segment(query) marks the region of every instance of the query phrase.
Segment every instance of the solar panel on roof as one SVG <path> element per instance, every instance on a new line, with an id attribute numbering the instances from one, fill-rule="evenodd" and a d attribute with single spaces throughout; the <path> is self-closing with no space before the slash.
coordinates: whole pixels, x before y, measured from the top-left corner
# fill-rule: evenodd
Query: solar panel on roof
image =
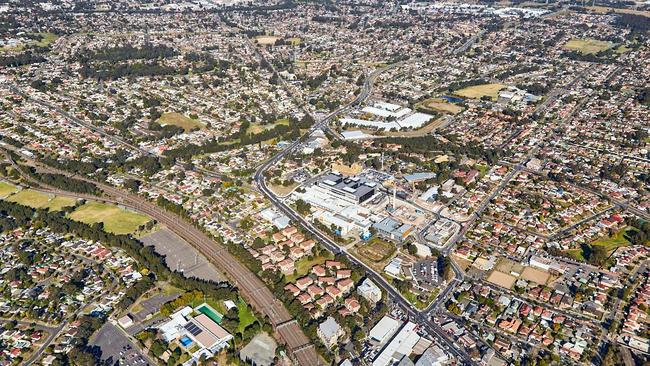
<path id="1" fill-rule="evenodd" d="M 191 322 L 185 325 L 185 329 L 189 332 L 194 336 L 196 336 L 202 332 L 202 329 L 200 328 L 195 324 Z"/>

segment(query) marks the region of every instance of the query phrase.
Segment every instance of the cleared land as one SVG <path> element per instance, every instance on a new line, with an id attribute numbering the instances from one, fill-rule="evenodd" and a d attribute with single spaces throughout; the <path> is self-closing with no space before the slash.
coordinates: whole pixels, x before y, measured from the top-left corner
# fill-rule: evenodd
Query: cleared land
<path id="1" fill-rule="evenodd" d="M 269 185 L 269 187 L 276 195 L 281 196 L 285 196 L 292 192 L 298 185 L 298 183 L 294 183 L 287 186 L 281 185 Z"/>
<path id="2" fill-rule="evenodd" d="M 247 130 L 246 132 L 249 134 L 255 134 L 263 132 L 263 131 L 271 129 L 279 125 L 289 125 L 289 120 L 287 119 L 280 119 L 275 122 L 275 123 L 263 125 L 255 123 L 250 125 Z"/>
<path id="3" fill-rule="evenodd" d="M 417 104 L 419 108 L 420 107 L 426 110 L 452 114 L 457 114 L 463 111 L 463 108 L 455 104 L 449 102 L 441 98 L 431 98 Z"/>
<path id="4" fill-rule="evenodd" d="M 602 41 L 591 39 L 573 39 L 569 41 L 564 45 L 565 49 L 579 52 L 583 54 L 595 54 L 601 51 L 607 50 L 613 46 L 613 43 L 606 41 Z"/>
<path id="5" fill-rule="evenodd" d="M 200 122 L 176 112 L 170 112 L 166 113 L 163 113 L 157 121 L 161 126 L 170 125 L 174 125 L 183 128 L 187 132 L 193 129 L 199 129 L 204 128 L 204 125 Z"/>
<path id="6" fill-rule="evenodd" d="M 497 271 L 493 271 L 487 279 L 487 281 L 499 286 L 509 289 L 513 286 L 516 280 L 514 276 Z"/>
<path id="7" fill-rule="evenodd" d="M 463 258 L 459 257 L 455 255 L 452 255 L 453 258 L 455 262 L 456 262 L 463 272 L 466 272 L 468 268 L 472 265 L 472 262 Z"/>
<path id="8" fill-rule="evenodd" d="M 534 282 L 540 285 L 545 285 L 548 281 L 551 275 L 547 272 L 536 268 L 526 267 L 521 274 L 521 278 L 525 280 Z"/>
<path id="9" fill-rule="evenodd" d="M 0 181 L 0 198 L 5 198 L 10 195 L 18 191 L 17 187 L 9 183 Z"/>
<path id="10" fill-rule="evenodd" d="M 506 258 L 500 258 L 498 262 L 495 267 L 496 270 L 505 273 L 509 274 L 510 273 L 516 273 L 520 274 L 524 269 L 524 268 L 525 267 L 520 264 Z"/>
<path id="11" fill-rule="evenodd" d="M 276 36 L 267 35 L 263 35 L 265 36 L 259 36 L 255 37 L 255 40 L 261 45 L 272 45 L 280 38 Z"/>
<path id="12" fill-rule="evenodd" d="M 201 254 L 184 240 L 179 237 L 168 229 L 164 228 L 144 236 L 141 239 L 145 245 L 154 247 L 157 253 L 164 255 L 167 264 L 171 269 L 182 271 L 185 275 L 218 282 L 226 279 L 224 275 L 217 270 L 215 265 L 211 263 Z"/>
<path id="13" fill-rule="evenodd" d="M 486 84 L 471 86 L 455 91 L 453 94 L 463 97 L 473 99 L 480 99 L 481 97 L 488 96 L 493 100 L 496 100 L 498 96 L 498 92 L 506 86 L 498 83 L 492 83 L 490 84 Z"/>
<path id="14" fill-rule="evenodd" d="M 131 211 L 128 211 L 117 206 L 93 201 L 89 201 L 68 215 L 74 220 L 89 224 L 92 224 L 100 222 L 104 224 L 104 229 L 115 234 L 127 234 L 135 232 L 140 226 L 145 224 L 151 220 L 148 217 Z"/>
<path id="15" fill-rule="evenodd" d="M 376 238 L 372 238 L 366 243 L 361 244 L 357 248 L 357 253 L 369 260 L 376 263 L 384 261 L 391 257 L 395 253 L 396 249 L 394 245 L 390 243 L 380 239 Z"/>

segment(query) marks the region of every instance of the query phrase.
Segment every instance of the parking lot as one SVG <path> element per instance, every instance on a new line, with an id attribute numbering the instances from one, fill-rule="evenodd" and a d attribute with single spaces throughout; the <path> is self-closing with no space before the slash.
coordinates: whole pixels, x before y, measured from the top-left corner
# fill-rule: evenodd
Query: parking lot
<path id="1" fill-rule="evenodd" d="M 106 360 L 111 359 L 113 365 L 116 362 L 124 366 L 152 366 L 156 364 L 147 358 L 149 357 L 142 354 L 131 342 L 124 334 L 121 330 L 108 321 L 91 339 L 91 345 L 100 347 L 102 354 L 101 359 Z"/>
<path id="2" fill-rule="evenodd" d="M 177 270 L 181 271 L 188 277 L 195 277 L 206 280 L 210 280 L 218 282 L 226 280 L 225 276 L 221 273 L 202 255 L 198 251 L 172 232 L 166 229 L 162 229 L 146 236 L 141 239 L 144 244 L 148 246 L 153 246 L 158 253 L 166 256 L 167 265 L 173 270 Z"/>
<path id="3" fill-rule="evenodd" d="M 432 290 L 440 285 L 440 278 L 438 275 L 437 267 L 437 263 L 436 259 L 426 259 L 416 262 L 413 266 L 413 274 L 419 286 L 424 288 L 428 290 Z"/>

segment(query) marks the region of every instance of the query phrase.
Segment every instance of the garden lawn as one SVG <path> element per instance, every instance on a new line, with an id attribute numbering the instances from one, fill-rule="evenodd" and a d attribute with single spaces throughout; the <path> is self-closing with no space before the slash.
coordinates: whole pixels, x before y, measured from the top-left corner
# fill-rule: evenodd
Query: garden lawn
<path id="1" fill-rule="evenodd" d="M 295 263 L 296 275 L 289 275 L 285 277 L 288 283 L 293 282 L 297 279 L 306 275 L 310 271 L 313 266 L 317 265 L 322 264 L 327 260 L 332 259 L 332 257 L 328 255 L 329 256 L 320 256 L 314 257 L 311 261 L 306 257 L 299 260 Z"/>
<path id="2" fill-rule="evenodd" d="M 239 325 L 238 326 L 238 332 L 243 333 L 244 329 L 257 320 L 252 310 L 248 308 L 247 304 L 242 300 L 240 299 L 237 304 L 238 310 Z"/>

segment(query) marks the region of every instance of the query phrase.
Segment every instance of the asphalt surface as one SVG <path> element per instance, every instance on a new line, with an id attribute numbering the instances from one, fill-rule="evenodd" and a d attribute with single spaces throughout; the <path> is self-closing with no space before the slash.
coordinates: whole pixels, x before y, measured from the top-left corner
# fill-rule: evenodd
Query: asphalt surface
<path id="1" fill-rule="evenodd" d="M 294 151 L 303 141 L 299 139 L 261 165 L 256 172 L 254 179 L 259 190 L 280 210 L 294 222 L 298 223 L 309 232 L 326 248 L 334 254 L 343 253 L 352 263 L 365 269 L 368 277 L 382 287 L 392 301 L 400 305 L 408 314 L 409 318 L 426 328 L 432 334 L 436 335 L 440 341 L 444 343 L 457 359 L 468 364 L 475 364 L 463 350 L 457 348 L 454 341 L 436 324 L 430 321 L 430 312 L 418 310 L 379 274 L 359 260 L 315 228 L 281 200 L 268 188 L 263 174 L 286 156 Z M 403 64 L 399 63 L 376 70 L 367 77 L 360 94 L 354 101 L 328 115 L 323 119 L 312 126 L 307 135 L 318 129 L 322 129 L 335 117 L 350 110 L 367 99 L 372 90 L 373 83 L 380 74 L 388 69 Z M 463 276 L 459 268 L 454 267 L 454 271 L 457 276 Z M 448 293 L 452 286 L 448 286 L 443 293 Z M 457 278 L 453 282 L 460 282 Z"/>
<path id="2" fill-rule="evenodd" d="M 154 247 L 156 252 L 165 256 L 167 265 L 170 269 L 179 271 L 188 277 L 194 277 L 206 280 L 211 280 L 215 282 L 225 281 L 226 277 L 221 273 L 199 252 L 168 229 L 162 229 L 141 238 L 141 240 L 145 245 Z"/>
<path id="3" fill-rule="evenodd" d="M 225 247 L 185 220 L 163 209 L 142 197 L 102 183 L 94 181 L 85 177 L 49 167 L 44 167 L 35 162 L 29 161 L 42 171 L 69 176 L 76 179 L 95 184 L 104 193 L 104 197 L 68 192 L 40 183 L 41 189 L 50 193 L 112 203 L 124 206 L 152 217 L 165 226 L 171 231 L 196 249 L 213 264 L 224 272 L 235 286 L 239 289 L 242 297 L 258 311 L 267 316 L 283 342 L 302 366 L 315 366 L 322 365 L 321 359 L 300 326 L 293 318 L 284 306 L 272 293 L 269 289 L 259 278 L 227 251 Z M 31 179 L 30 175 L 25 175 L 26 179 Z M 11 162 L 15 164 L 9 155 L 7 155 Z"/>
<path id="4" fill-rule="evenodd" d="M 95 334 L 89 344 L 100 347 L 102 352 L 101 359 L 106 360 L 110 358 L 113 362 L 120 360 L 120 365 L 129 366 L 153 366 L 157 364 L 148 357 L 148 356 L 139 351 L 139 347 L 135 346 L 127 336 L 116 326 L 107 321 Z"/>

